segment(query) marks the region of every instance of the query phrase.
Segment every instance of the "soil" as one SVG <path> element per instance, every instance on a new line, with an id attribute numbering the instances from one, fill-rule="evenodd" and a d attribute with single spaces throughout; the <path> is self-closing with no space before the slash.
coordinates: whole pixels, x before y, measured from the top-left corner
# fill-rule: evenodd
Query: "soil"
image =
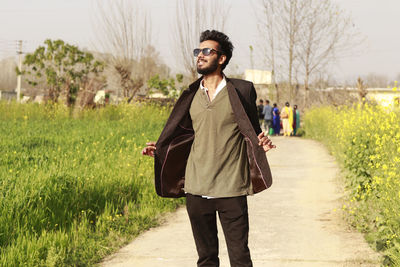
<path id="1" fill-rule="evenodd" d="M 310 140 L 293 137 L 271 137 L 277 148 L 267 153 L 268 160 L 273 174 L 273 184 L 271 188 L 248 198 L 250 227 L 249 244 L 254 267 L 301 266 L 380 266 L 381 259 L 379 254 L 373 251 L 366 242 L 361 234 L 350 228 L 343 219 L 341 211 L 343 194 L 343 188 L 341 181 L 339 168 L 334 159 L 320 143 Z M 118 252 L 103 261 L 100 266 L 170 267 L 185 266 L 196 266 L 197 256 L 189 222 L 184 206 L 175 212 L 167 214 L 163 224 L 144 233 Z M 219 227 L 220 251 L 220 257 L 221 267 L 230 266 L 222 230 Z"/>

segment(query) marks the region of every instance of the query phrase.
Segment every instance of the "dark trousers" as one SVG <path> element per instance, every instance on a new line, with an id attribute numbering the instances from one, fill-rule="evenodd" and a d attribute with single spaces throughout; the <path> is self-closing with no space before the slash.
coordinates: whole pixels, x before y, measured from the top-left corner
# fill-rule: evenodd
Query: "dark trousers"
<path id="1" fill-rule="evenodd" d="M 208 199 L 192 195 L 187 193 L 186 200 L 187 210 L 191 224 L 194 238 L 199 258 L 197 264 L 200 267 L 215 267 L 219 266 L 218 252 L 219 252 L 218 244 L 216 214 L 217 212 L 221 223 L 227 246 L 231 267 L 251 267 L 252 263 L 248 246 L 248 234 L 249 230 L 248 215 L 247 200 L 246 196 L 226 198 L 220 198 Z"/>

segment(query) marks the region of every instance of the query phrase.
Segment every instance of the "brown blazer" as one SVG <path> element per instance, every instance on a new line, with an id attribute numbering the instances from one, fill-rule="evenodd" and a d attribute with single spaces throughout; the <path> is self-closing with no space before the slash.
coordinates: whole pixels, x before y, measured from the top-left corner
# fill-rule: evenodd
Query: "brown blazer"
<path id="1" fill-rule="evenodd" d="M 189 112 L 192 100 L 200 85 L 202 77 L 189 86 L 189 88 L 183 91 L 181 96 L 177 101 L 163 130 L 156 144 L 155 159 L 155 185 L 157 194 L 163 197 L 181 197 L 185 196 L 183 189 L 185 178 L 185 170 L 187 161 L 191 148 L 194 137 L 194 132 Z M 250 169 L 250 177 L 255 194 L 271 186 L 272 182 L 272 177 L 266 155 L 262 147 L 258 145 L 258 139 L 257 135 L 261 132 L 256 105 L 256 92 L 252 83 L 244 80 L 226 78 L 228 94 L 239 129 L 245 139 L 247 148 L 247 153 Z"/>

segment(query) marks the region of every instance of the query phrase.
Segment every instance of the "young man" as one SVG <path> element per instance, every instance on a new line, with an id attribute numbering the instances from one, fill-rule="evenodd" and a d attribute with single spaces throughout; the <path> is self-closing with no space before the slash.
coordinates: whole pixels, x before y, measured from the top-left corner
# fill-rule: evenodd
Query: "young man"
<path id="1" fill-rule="evenodd" d="M 268 104 L 270 103 L 269 100 L 266 100 L 266 105 L 264 107 L 263 112 L 263 116 L 266 132 L 268 135 L 270 130 L 270 129 L 272 126 L 273 115 L 272 112 L 273 108 Z"/>
<path id="2" fill-rule="evenodd" d="M 233 46 L 228 37 L 221 32 L 207 30 L 201 34 L 199 48 L 193 49 L 197 62 L 197 70 L 202 76 L 185 90 L 177 101 L 157 142 L 149 142 L 141 154 L 155 157 L 155 184 L 157 193 L 164 197 L 179 197 L 186 196 L 186 205 L 199 258 L 197 262 L 197 266 L 219 266 L 216 215 L 218 213 L 226 240 L 231 266 L 252 266 L 248 244 L 248 230 L 247 195 L 255 194 L 271 186 L 272 182 L 271 174 L 265 152 L 275 147 L 260 129 L 256 104 L 256 94 L 253 84 L 247 81 L 227 78 L 222 72 L 231 59 Z"/>

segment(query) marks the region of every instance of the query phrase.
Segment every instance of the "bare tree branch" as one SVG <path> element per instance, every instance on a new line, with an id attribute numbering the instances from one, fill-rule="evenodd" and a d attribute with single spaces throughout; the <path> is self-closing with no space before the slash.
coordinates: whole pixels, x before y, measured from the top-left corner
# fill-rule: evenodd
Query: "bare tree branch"
<path id="1" fill-rule="evenodd" d="M 117 0 L 107 1 L 96 1 L 99 16 L 97 18 L 97 36 L 98 42 L 97 44 L 107 56 L 107 58 L 116 73 L 119 75 L 120 83 L 123 93 L 123 97 L 130 101 L 137 93 L 140 88 L 144 83 L 150 71 L 147 64 L 139 64 L 146 55 L 146 48 L 151 45 L 151 30 L 148 16 L 141 6 L 139 1 Z"/>
<path id="2" fill-rule="evenodd" d="M 339 57 L 352 50 L 351 48 L 356 46 L 355 41 L 359 35 L 354 29 L 352 21 L 339 7 L 330 1 L 304 0 L 306 14 L 303 20 L 301 32 L 301 39 L 296 48 L 298 59 L 301 64 L 302 71 L 304 72 L 304 102 L 307 103 L 310 76 L 316 71 L 323 68 L 328 64 L 334 62 Z"/>
<path id="3" fill-rule="evenodd" d="M 265 42 L 262 43 L 262 46 L 267 63 L 267 64 L 271 70 L 271 80 L 272 88 L 275 92 L 276 96 L 276 101 L 279 102 L 280 98 L 278 87 L 276 85 L 276 60 L 275 62 L 276 53 L 275 41 L 276 35 L 276 14 L 277 16 L 276 10 L 277 0 L 265 0 L 261 2 L 262 15 L 258 19 L 259 23 L 258 25 L 258 29 Z"/>
<path id="4" fill-rule="evenodd" d="M 181 65 L 188 73 L 192 79 L 196 79 L 197 75 L 197 71 L 195 62 L 192 50 L 197 47 L 199 42 L 199 37 L 202 31 L 209 29 L 215 29 L 223 32 L 225 27 L 225 23 L 228 17 L 230 6 L 225 0 L 177 0 L 177 6 L 175 24 L 175 29 L 173 37 L 176 44 L 174 52 L 176 56 L 180 61 Z"/>
<path id="5" fill-rule="evenodd" d="M 286 76 L 289 88 L 289 94 L 291 102 L 297 93 L 294 89 L 294 81 L 298 84 L 299 78 L 304 78 L 305 96 L 308 90 L 310 77 L 330 64 L 336 59 L 352 52 L 357 45 L 362 42 L 362 38 L 355 28 L 350 17 L 341 10 L 330 0 L 289 0 L 285 1 L 275 0 L 259 0 L 261 4 L 263 13 L 260 16 L 260 31 L 263 35 L 265 39 L 264 45 L 266 58 L 274 74 L 273 78 Z"/>

